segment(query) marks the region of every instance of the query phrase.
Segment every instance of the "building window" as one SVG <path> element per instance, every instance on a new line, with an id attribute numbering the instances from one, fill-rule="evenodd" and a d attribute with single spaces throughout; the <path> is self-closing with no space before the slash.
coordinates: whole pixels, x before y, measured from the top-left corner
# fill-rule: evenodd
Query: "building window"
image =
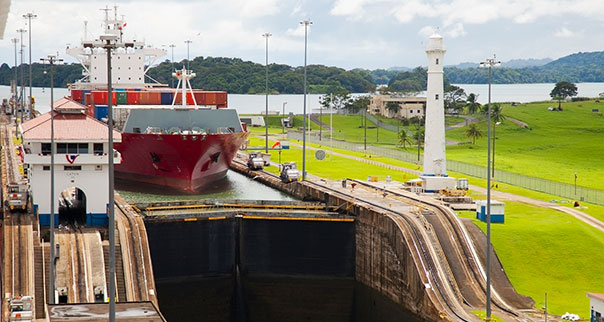
<path id="1" fill-rule="evenodd" d="M 410 110 L 410 113 L 413 113 L 413 110 Z"/>
<path id="2" fill-rule="evenodd" d="M 95 170 L 100 171 L 102 170 L 102 165 L 95 165 Z"/>
<path id="3" fill-rule="evenodd" d="M 50 171 L 50 166 L 43 166 L 43 171 Z"/>
<path id="4" fill-rule="evenodd" d="M 80 165 L 76 166 L 70 165 L 72 166 L 64 166 L 64 170 L 67 171 L 81 171 L 82 169 Z"/>
<path id="5" fill-rule="evenodd" d="M 439 98 L 439 94 L 435 94 L 435 99 L 438 100 Z"/>
<path id="6" fill-rule="evenodd" d="M 41 146 L 41 152 L 43 155 L 47 155 L 51 153 L 51 144 L 49 143 L 42 143 Z"/>
<path id="7" fill-rule="evenodd" d="M 88 143 L 58 143 L 57 146 L 57 153 L 60 154 L 88 154 Z"/>
<path id="8" fill-rule="evenodd" d="M 417 110 L 417 113 L 421 113 L 421 110 Z"/>
<path id="9" fill-rule="evenodd" d="M 439 63 L 439 59 L 437 57 L 436 59 L 436 65 L 440 64 Z"/>
<path id="10" fill-rule="evenodd" d="M 103 144 L 101 143 L 94 143 L 93 148 L 95 156 L 96 155 L 102 155 L 104 152 Z"/>

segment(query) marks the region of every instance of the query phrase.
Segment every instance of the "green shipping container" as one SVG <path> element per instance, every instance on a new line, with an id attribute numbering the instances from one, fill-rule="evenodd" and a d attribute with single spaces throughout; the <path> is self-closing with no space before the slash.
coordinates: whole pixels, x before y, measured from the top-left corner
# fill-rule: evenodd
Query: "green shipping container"
<path id="1" fill-rule="evenodd" d="M 117 104 L 120 105 L 128 105 L 128 96 L 126 91 L 118 91 L 117 93 L 116 91 L 117 100 Z"/>

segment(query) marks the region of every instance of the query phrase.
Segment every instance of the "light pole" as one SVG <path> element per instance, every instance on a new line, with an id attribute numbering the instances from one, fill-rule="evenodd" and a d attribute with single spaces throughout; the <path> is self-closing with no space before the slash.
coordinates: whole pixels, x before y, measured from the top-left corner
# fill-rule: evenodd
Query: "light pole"
<path id="1" fill-rule="evenodd" d="M 51 151 L 50 155 L 51 159 L 50 174 L 50 254 L 50 268 L 48 301 L 50 304 L 54 304 L 56 259 L 56 252 L 55 254 L 56 247 L 54 238 L 55 216 L 55 208 L 54 203 L 55 199 L 54 182 L 55 182 L 54 177 L 55 172 L 54 165 L 55 148 L 54 137 L 54 98 L 53 94 L 54 90 L 54 65 L 58 64 L 62 64 L 63 60 L 56 57 L 56 55 L 48 55 L 47 58 L 40 59 L 42 63 L 50 65 L 50 105 L 51 127 Z"/>
<path id="2" fill-rule="evenodd" d="M 27 30 L 22 28 L 21 28 L 16 31 L 20 33 L 21 40 L 20 38 L 20 40 L 21 44 L 19 54 L 20 52 L 20 65 L 21 83 L 20 100 L 21 104 L 20 113 L 20 118 L 21 122 L 23 122 L 23 118 L 24 100 L 24 82 L 23 61 L 23 33 L 27 32 Z"/>
<path id="3" fill-rule="evenodd" d="M 265 37 L 266 49 L 265 77 L 265 152 L 268 153 L 268 128 L 269 124 L 268 119 L 268 40 L 271 35 L 272 37 L 272 34 L 267 32 L 261 35 Z"/>
<path id="4" fill-rule="evenodd" d="M 303 119 L 303 145 L 302 168 L 302 180 L 304 181 L 306 178 L 306 106 L 307 84 L 307 39 L 308 29 L 309 25 L 312 25 L 312 21 L 308 19 L 299 23 L 304 26 L 305 30 L 304 65 L 304 86 Z"/>
<path id="5" fill-rule="evenodd" d="M 486 61 L 480 63 L 480 67 L 488 68 L 488 97 L 487 120 L 488 127 L 487 150 L 487 212 L 486 216 L 487 230 L 486 261 L 486 272 L 487 277 L 486 286 L 486 319 L 490 321 L 491 315 L 491 260 L 490 256 L 491 248 L 491 241 L 490 243 L 491 235 L 490 226 L 491 222 L 490 207 L 491 203 L 490 170 L 491 157 L 490 153 L 491 145 L 491 92 L 492 68 L 500 65 L 500 61 L 496 61 L 495 56 L 492 58 L 486 59 Z"/>
<path id="6" fill-rule="evenodd" d="M 17 38 L 12 38 L 11 41 L 14 45 L 14 51 L 15 63 L 14 67 L 15 69 L 15 88 L 13 100 L 13 112 L 15 119 L 15 132 L 16 134 L 18 130 L 17 125 L 18 127 L 16 112 L 17 114 L 17 104 L 18 106 L 17 97 L 17 92 L 16 92 L 18 80 L 18 75 L 17 54 L 17 50 L 16 50 L 19 39 Z"/>
<path id="7" fill-rule="evenodd" d="M 282 134 L 286 133 L 285 132 L 284 130 L 285 128 L 285 124 L 283 118 L 285 115 L 285 106 L 287 103 L 288 102 L 283 102 L 282 109 Z"/>
<path id="8" fill-rule="evenodd" d="M 192 42 L 192 40 L 185 40 L 185 44 L 187 45 L 187 70 L 191 69 L 190 68 L 189 51 L 189 47 Z"/>
<path id="9" fill-rule="evenodd" d="M 174 50 L 175 46 L 174 44 L 170 44 L 169 46 L 171 49 L 171 58 L 172 72 L 174 72 Z M 174 88 L 174 77 L 172 77 L 171 80 L 171 87 Z"/>
<path id="10" fill-rule="evenodd" d="M 28 19 L 29 39 L 29 98 L 28 102 L 29 114 L 30 119 L 31 119 L 33 114 L 32 107 L 32 73 L 31 52 L 31 20 L 37 18 L 37 15 L 36 15 L 32 13 L 28 13 L 23 15 L 23 19 L 24 18 Z"/>
<path id="11" fill-rule="evenodd" d="M 577 173 L 575 170 L 574 175 L 574 188 L 575 202 L 577 199 L 577 181 L 578 175 L 577 177 Z"/>

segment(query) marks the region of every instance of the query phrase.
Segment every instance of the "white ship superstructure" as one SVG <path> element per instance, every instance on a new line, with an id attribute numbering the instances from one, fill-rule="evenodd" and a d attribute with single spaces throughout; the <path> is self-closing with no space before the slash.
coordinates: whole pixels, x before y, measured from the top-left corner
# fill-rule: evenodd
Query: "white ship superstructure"
<path id="1" fill-rule="evenodd" d="M 139 88 L 152 86 L 145 83 L 146 73 L 160 57 L 167 55 L 167 50 L 147 47 L 143 41 L 135 40 L 125 40 L 123 32 L 127 23 L 122 19 L 118 18 L 117 7 L 114 7 L 114 18 L 110 18 L 109 9 L 105 9 L 104 30 L 104 35 L 117 36 L 116 48 L 112 50 L 112 81 L 113 87 L 126 88 Z M 100 39 L 89 40 L 86 30 L 80 47 L 67 48 L 66 53 L 79 61 L 83 67 L 83 78 L 73 84 L 73 88 L 82 89 L 96 89 L 106 87 L 107 81 L 107 59 L 106 50 L 102 47 L 105 43 Z"/>

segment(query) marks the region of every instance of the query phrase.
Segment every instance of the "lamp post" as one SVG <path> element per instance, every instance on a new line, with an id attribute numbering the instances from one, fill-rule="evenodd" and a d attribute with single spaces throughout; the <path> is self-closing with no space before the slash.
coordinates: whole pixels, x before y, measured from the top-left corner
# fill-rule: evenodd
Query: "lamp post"
<path id="1" fill-rule="evenodd" d="M 304 25 L 305 31 L 305 38 L 304 45 L 305 43 L 304 52 L 304 90 L 303 111 L 303 145 L 302 168 L 302 180 L 304 181 L 306 178 L 306 106 L 307 84 L 307 40 L 308 28 L 313 22 L 308 19 L 300 22 L 300 24 Z"/>
<path id="2" fill-rule="evenodd" d="M 15 72 L 15 88 L 13 100 L 13 112 L 15 119 L 15 133 L 17 133 L 18 129 L 18 125 L 16 113 L 17 113 L 17 104 L 18 106 L 17 97 L 17 91 L 16 93 L 18 79 L 18 75 L 17 54 L 17 44 L 20 40 L 17 38 L 12 38 L 11 41 L 14 45 L 14 49 L 15 65 L 14 64 Z"/>
<path id="3" fill-rule="evenodd" d="M 171 56 L 172 72 L 174 72 L 174 50 L 175 46 L 174 44 L 170 44 L 169 46 L 171 49 Z M 174 77 L 172 77 L 171 80 L 171 87 L 174 88 Z"/>
<path id="4" fill-rule="evenodd" d="M 54 163 L 55 148 L 54 137 L 54 94 L 53 96 L 54 88 L 54 65 L 62 64 L 63 60 L 56 57 L 56 55 L 48 55 L 47 58 L 40 59 L 42 63 L 50 65 L 50 105 L 51 127 L 51 150 L 50 157 L 51 155 L 50 178 L 50 262 L 50 269 L 49 284 L 48 301 L 50 304 L 54 304 L 56 259 L 56 252 L 55 254 L 56 247 L 54 239 L 55 215 L 55 208 L 54 203 L 55 199 L 54 184 Z"/>
<path id="5" fill-rule="evenodd" d="M 29 98 L 28 102 L 29 116 L 31 120 L 33 113 L 32 108 L 32 73 L 31 52 L 31 20 L 37 18 L 37 15 L 36 15 L 32 13 L 28 13 L 23 15 L 23 19 L 24 18 L 28 19 L 29 39 Z"/>
<path id="6" fill-rule="evenodd" d="M 268 119 L 268 40 L 271 35 L 272 37 L 272 34 L 267 32 L 261 35 L 265 37 L 266 49 L 265 77 L 265 152 L 268 153 L 268 128 L 269 124 Z"/>
<path id="7" fill-rule="evenodd" d="M 577 173 L 575 170 L 574 175 L 574 188 L 575 202 L 577 199 L 577 181 L 578 175 L 577 177 Z"/>
<path id="8" fill-rule="evenodd" d="M 500 65 L 500 61 L 496 61 L 495 57 L 487 59 L 485 61 L 480 63 L 480 67 L 488 68 L 488 97 L 487 120 L 488 127 L 487 150 L 487 212 L 486 216 L 487 230 L 486 261 L 486 273 L 487 277 L 486 294 L 486 319 L 490 321 L 491 315 L 491 257 L 490 253 L 491 251 L 491 233 L 490 228 L 491 220 L 490 207 L 491 203 L 490 170 L 491 157 L 490 153 L 491 145 L 491 92 L 492 68 Z"/>
<path id="9" fill-rule="evenodd" d="M 189 47 L 192 42 L 192 40 L 185 40 L 185 44 L 187 45 L 187 70 L 191 69 L 190 68 L 189 51 Z"/>
<path id="10" fill-rule="evenodd" d="M 21 105 L 20 112 L 20 116 L 21 122 L 23 122 L 23 118 L 24 100 L 24 82 L 23 61 L 23 34 L 28 30 L 21 28 L 16 31 L 20 33 L 20 40 L 21 44 L 19 54 L 20 52 L 20 64 L 21 84 L 20 99 Z"/>
<path id="11" fill-rule="evenodd" d="M 283 102 L 282 109 L 282 134 L 284 134 L 285 124 L 283 118 L 285 115 L 285 106 L 287 103 L 288 102 Z"/>

